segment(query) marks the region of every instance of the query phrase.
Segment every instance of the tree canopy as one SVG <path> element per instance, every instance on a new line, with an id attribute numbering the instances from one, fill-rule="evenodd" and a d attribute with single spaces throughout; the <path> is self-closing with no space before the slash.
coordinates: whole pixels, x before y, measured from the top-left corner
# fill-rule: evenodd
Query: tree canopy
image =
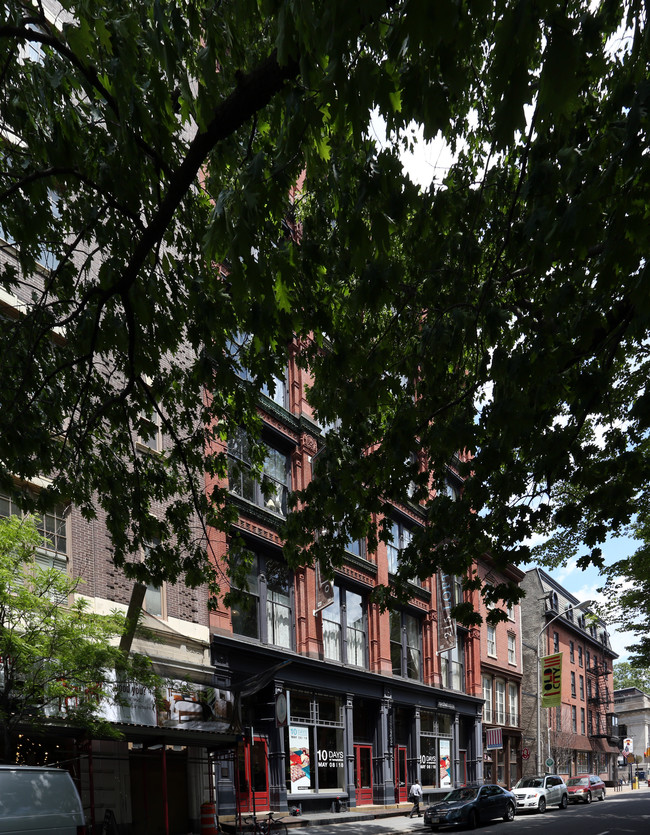
<path id="1" fill-rule="evenodd" d="M 27 727 L 33 730 L 57 723 L 61 719 L 79 729 L 111 736 L 119 735 L 101 715 L 103 704 L 117 702 L 119 698 L 115 684 L 117 674 L 155 689 L 160 682 L 148 658 L 138 655 L 126 656 L 115 642 L 125 629 L 125 618 L 118 614 L 101 616 L 91 613 L 84 598 L 71 598 L 79 589 L 79 583 L 56 568 L 44 568 L 36 559 L 37 550 L 44 543 L 32 517 L 12 517 L 0 519 L 0 762 L 14 763 L 19 732 Z"/>
<path id="2" fill-rule="evenodd" d="M 615 662 L 613 666 L 614 684 L 614 689 L 619 689 L 631 687 L 635 687 L 646 693 L 650 692 L 650 669 L 634 666 L 629 662 Z"/>
<path id="3" fill-rule="evenodd" d="M 286 524 L 290 559 L 340 561 L 348 536 L 387 537 L 375 521 L 387 501 L 402 501 L 412 482 L 425 525 L 409 547 L 399 579 L 429 575 L 439 566 L 458 574 L 485 550 L 498 562 L 528 560 L 527 536 L 551 522 L 566 526 L 588 511 L 587 558 L 599 562 L 602 538 L 629 522 L 648 479 L 648 190 L 648 37 L 646 4 L 632 1 L 360 0 L 356 4 L 261 0 L 166 2 L 61 2 L 53 16 L 44 2 L 2 3 L 0 71 L 0 223 L 10 259 L 3 261 L 2 288 L 26 303 L 2 324 L 0 487 L 45 471 L 55 478 L 42 502 L 65 494 L 91 515 L 105 507 L 118 561 L 152 538 L 150 505 L 171 499 L 159 535 L 163 543 L 141 569 L 154 579 L 205 579 L 204 545 L 193 514 L 225 528 L 230 518 L 223 489 L 204 497 L 203 471 L 225 475 L 224 455 L 205 460 L 205 441 L 240 424 L 256 431 L 255 390 L 282 367 L 290 339 L 297 334 L 316 381 L 309 395 L 323 424 L 333 424 L 311 484 Z M 400 156 L 412 143 L 414 126 L 454 149 L 454 165 L 425 190 L 404 176 Z M 157 413 L 172 447 L 165 456 L 136 456 L 133 438 Z M 245 357 L 253 382 L 242 383 L 229 348 L 236 333 L 252 334 Z M 428 486 L 442 488 L 451 462 L 464 481 L 459 497 L 428 498 Z M 549 498 L 557 482 L 569 483 L 583 498 L 553 505 Z M 389 139 L 381 149 L 370 137 L 370 120 L 382 117 Z"/>

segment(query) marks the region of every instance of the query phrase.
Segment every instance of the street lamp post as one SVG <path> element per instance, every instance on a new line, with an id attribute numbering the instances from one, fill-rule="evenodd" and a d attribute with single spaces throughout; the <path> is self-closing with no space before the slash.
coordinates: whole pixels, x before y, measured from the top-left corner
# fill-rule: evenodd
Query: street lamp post
<path id="1" fill-rule="evenodd" d="M 594 601 L 588 600 L 583 602 L 569 607 L 555 616 L 543 626 L 538 635 L 537 642 L 537 742 L 537 767 L 538 773 L 542 774 L 541 761 L 542 752 L 541 731 L 541 658 L 540 643 L 542 635 L 553 622 L 569 611 L 580 609 L 593 605 Z"/>

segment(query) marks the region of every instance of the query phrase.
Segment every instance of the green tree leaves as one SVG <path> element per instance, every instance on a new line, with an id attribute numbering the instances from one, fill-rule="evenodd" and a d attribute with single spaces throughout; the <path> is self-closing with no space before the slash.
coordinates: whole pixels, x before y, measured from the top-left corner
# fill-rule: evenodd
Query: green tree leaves
<path id="1" fill-rule="evenodd" d="M 18 730 L 27 720 L 34 728 L 62 715 L 73 726 L 115 737 L 116 732 L 101 716 L 102 703 L 115 700 L 114 677 L 118 674 L 156 690 L 160 682 L 147 657 L 123 655 L 116 642 L 126 627 L 123 615 L 100 616 L 89 612 L 87 602 L 81 597 L 72 597 L 80 590 L 79 583 L 56 568 L 43 569 L 36 560 L 36 552 L 43 539 L 31 518 L 12 516 L 0 520 L 0 760 L 13 763 Z"/>

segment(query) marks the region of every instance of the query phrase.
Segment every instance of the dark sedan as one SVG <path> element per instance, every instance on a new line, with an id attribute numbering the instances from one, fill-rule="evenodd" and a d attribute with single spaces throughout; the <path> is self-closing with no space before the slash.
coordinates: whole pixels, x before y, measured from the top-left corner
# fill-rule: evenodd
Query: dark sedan
<path id="1" fill-rule="evenodd" d="M 455 825 L 466 825 L 470 828 L 476 828 L 480 823 L 497 818 L 502 818 L 506 821 L 512 821 L 516 813 L 516 797 L 510 792 L 497 785 L 490 784 L 474 787 L 467 786 L 455 789 L 447 794 L 443 801 L 432 804 L 425 810 L 424 823 L 430 825 L 435 832 L 440 826 Z"/>

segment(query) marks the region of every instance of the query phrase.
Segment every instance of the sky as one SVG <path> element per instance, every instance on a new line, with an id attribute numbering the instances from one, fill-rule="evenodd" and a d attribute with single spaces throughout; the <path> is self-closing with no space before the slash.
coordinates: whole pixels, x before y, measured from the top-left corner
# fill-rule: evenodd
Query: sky
<path id="1" fill-rule="evenodd" d="M 402 154 L 402 163 L 411 180 L 424 188 L 429 186 L 433 180 L 440 181 L 447 171 L 453 160 L 452 152 L 440 141 L 425 143 L 420 136 L 414 147 L 414 153 Z M 561 585 L 581 601 L 593 600 L 599 603 L 605 603 L 605 597 L 597 591 L 605 583 L 598 568 L 593 566 L 584 571 L 578 567 L 575 559 L 569 562 L 566 567 L 547 572 Z M 609 538 L 602 548 L 607 566 L 634 553 L 640 545 L 635 540 L 625 537 Z M 619 656 L 618 660 L 625 661 L 629 655 L 626 647 L 634 642 L 634 634 L 617 631 L 616 624 L 606 624 L 612 648 Z M 385 127 L 379 118 L 372 122 L 372 131 L 381 145 L 385 140 Z"/>

